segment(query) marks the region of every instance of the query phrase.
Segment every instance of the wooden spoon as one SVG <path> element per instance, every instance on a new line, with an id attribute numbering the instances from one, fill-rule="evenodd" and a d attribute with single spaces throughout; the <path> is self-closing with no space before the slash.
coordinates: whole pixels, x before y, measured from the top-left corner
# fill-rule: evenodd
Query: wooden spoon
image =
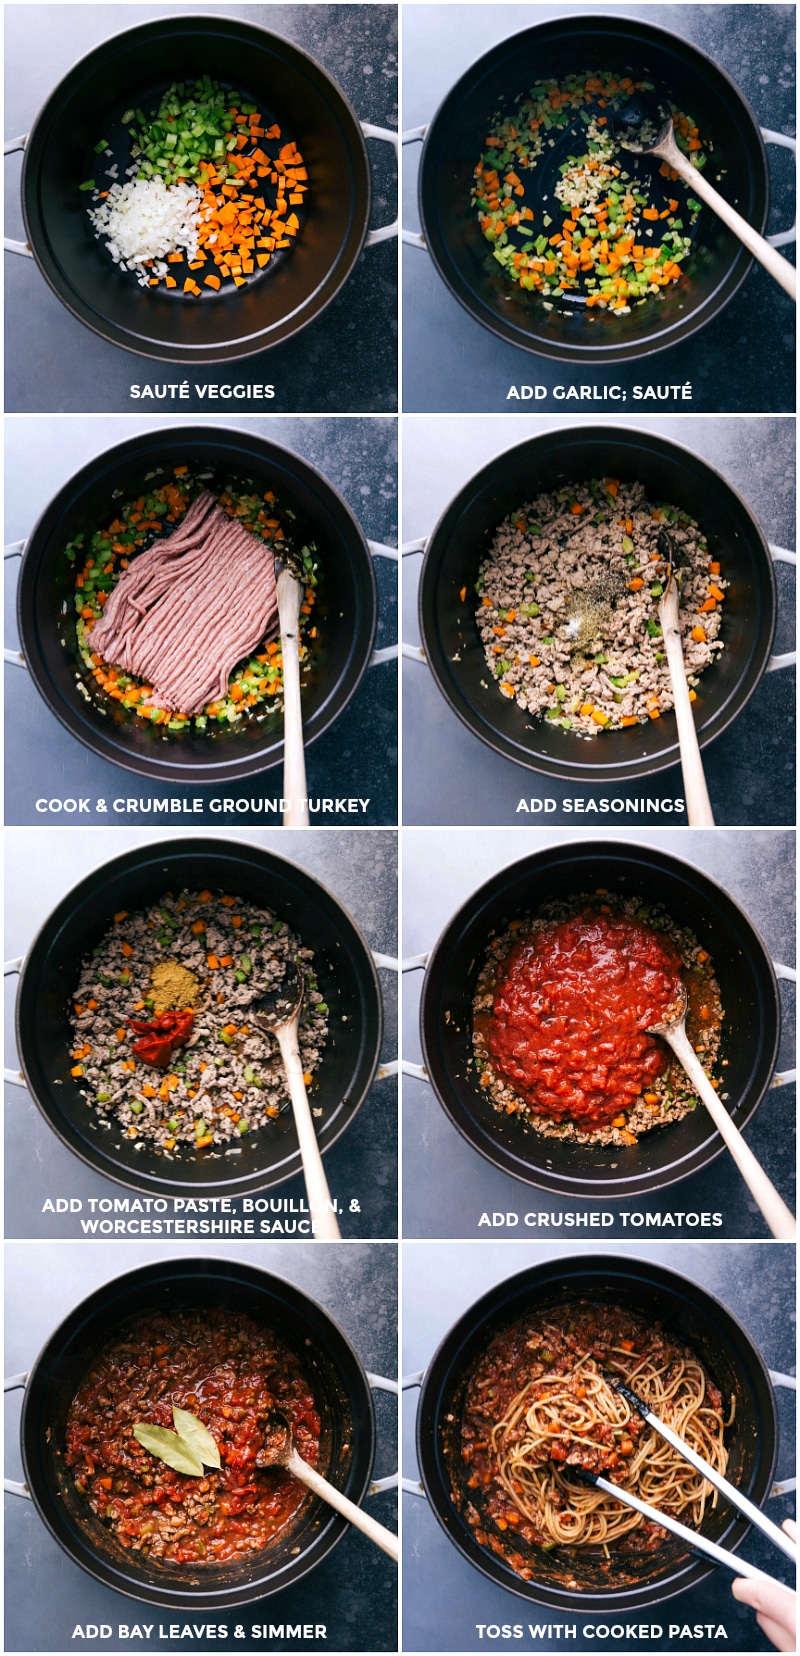
<path id="1" fill-rule="evenodd" d="M 283 567 L 277 577 L 277 597 L 281 642 L 284 701 L 284 797 L 288 803 L 283 815 L 283 825 L 289 827 L 309 827 L 309 819 L 300 687 L 299 642 L 299 618 L 303 595 L 302 585 L 289 568 Z"/>
<path id="2" fill-rule="evenodd" d="M 679 996 L 668 1010 L 663 1021 L 650 1027 L 648 1032 L 662 1037 L 668 1044 L 695 1087 L 753 1196 L 773 1235 L 778 1239 L 792 1241 L 796 1240 L 796 1221 L 745 1141 L 711 1084 L 687 1036 L 685 1026 L 688 998 L 685 985 L 681 984 Z"/>
<path id="3" fill-rule="evenodd" d="M 295 967 L 284 979 L 280 987 L 258 1002 L 249 1011 L 250 1021 L 277 1039 L 286 1075 L 298 1139 L 307 1194 L 313 1218 L 313 1235 L 315 1239 L 341 1240 L 341 1233 L 333 1207 L 308 1100 L 298 1042 L 298 1030 L 305 989 L 305 980 L 302 972 Z"/>
<path id="4" fill-rule="evenodd" d="M 682 647 L 679 614 L 679 591 L 675 575 L 675 563 L 672 540 L 668 533 L 662 529 L 657 540 L 658 550 L 668 566 L 668 579 L 659 604 L 659 616 L 671 679 L 689 826 L 703 827 L 714 826 L 714 818 L 708 792 L 690 698 Z"/>
<path id="5" fill-rule="evenodd" d="M 611 134 L 623 148 L 667 163 L 716 214 L 790 296 L 795 302 L 797 295 L 797 273 L 795 268 L 724 199 L 705 176 L 680 150 L 675 139 L 672 116 L 651 93 L 637 92 L 614 111 L 611 118 Z"/>
<path id="6" fill-rule="evenodd" d="M 280 1465 L 336 1510 L 397 1562 L 399 1554 L 399 1538 L 365 1512 L 301 1458 L 294 1442 L 289 1423 L 279 1410 L 272 1411 L 262 1423 L 266 1441 L 257 1458 L 256 1466 Z"/>

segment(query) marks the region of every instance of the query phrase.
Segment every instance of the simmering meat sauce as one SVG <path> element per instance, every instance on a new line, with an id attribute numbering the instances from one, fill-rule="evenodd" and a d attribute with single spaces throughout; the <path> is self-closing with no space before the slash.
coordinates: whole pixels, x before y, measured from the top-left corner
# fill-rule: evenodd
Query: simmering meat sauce
<path id="1" fill-rule="evenodd" d="M 279 1467 L 263 1465 L 267 1415 L 277 1407 L 290 1423 L 300 1455 L 313 1466 L 319 1454 L 320 1419 L 312 1392 L 296 1356 L 272 1331 L 245 1314 L 220 1308 L 148 1314 L 136 1320 L 106 1348 L 85 1376 L 68 1410 L 66 1462 L 93 1512 L 113 1529 L 117 1542 L 157 1562 L 183 1564 L 234 1562 L 267 1546 L 287 1526 L 309 1496 L 300 1483 Z M 173 1404 L 195 1415 L 217 1441 L 222 1469 L 204 1468 L 203 1478 L 179 1474 L 143 1448 L 132 1434 L 138 1422 L 173 1430 Z"/>

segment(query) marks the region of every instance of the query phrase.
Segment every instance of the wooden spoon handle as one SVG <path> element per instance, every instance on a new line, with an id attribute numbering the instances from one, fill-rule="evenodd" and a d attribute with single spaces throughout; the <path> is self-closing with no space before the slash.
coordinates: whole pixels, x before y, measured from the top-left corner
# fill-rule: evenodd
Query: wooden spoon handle
<path id="1" fill-rule="evenodd" d="M 691 188 L 693 193 L 705 201 L 795 302 L 797 297 L 797 272 L 795 267 L 787 260 L 736 211 L 719 193 L 701 171 L 692 165 L 673 140 L 659 146 L 657 154 L 663 154 L 668 163 Z"/>
<path id="2" fill-rule="evenodd" d="M 659 604 L 665 650 L 671 677 L 685 795 L 689 825 L 703 827 L 714 826 L 714 818 L 709 797 L 689 693 L 680 632 L 677 592 L 672 593 L 669 588 Z"/>
<path id="3" fill-rule="evenodd" d="M 313 1220 L 314 1239 L 341 1240 L 341 1234 L 336 1216 L 332 1208 L 330 1192 L 322 1161 L 305 1085 L 297 1037 L 297 1024 L 277 1028 L 276 1034 L 285 1068 L 299 1145 L 307 1194 Z"/>
<path id="4" fill-rule="evenodd" d="M 285 1463 L 289 1471 L 360 1530 L 397 1562 L 399 1554 L 399 1538 L 365 1512 L 312 1468 L 293 1450 Z"/>
<path id="5" fill-rule="evenodd" d="M 665 1033 L 665 1038 L 700 1095 L 770 1229 L 773 1236 L 781 1240 L 794 1241 L 796 1237 L 796 1221 L 742 1136 L 722 1102 L 718 1098 L 693 1049 L 684 1028 Z"/>
<path id="6" fill-rule="evenodd" d="M 280 625 L 284 698 L 284 770 L 283 793 L 288 803 L 283 815 L 283 825 L 289 827 L 309 827 L 309 820 L 301 700 L 298 632 L 302 590 L 300 584 L 288 570 L 282 570 L 278 578 L 277 590 Z"/>

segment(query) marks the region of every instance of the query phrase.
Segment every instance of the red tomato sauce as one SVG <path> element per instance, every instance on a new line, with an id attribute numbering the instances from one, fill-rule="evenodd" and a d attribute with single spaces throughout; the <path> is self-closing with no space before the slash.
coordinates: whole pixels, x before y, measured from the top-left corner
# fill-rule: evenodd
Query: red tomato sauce
<path id="1" fill-rule="evenodd" d="M 314 1398 L 296 1357 L 273 1332 L 241 1312 L 211 1308 L 145 1315 L 135 1322 L 100 1355 L 81 1383 L 68 1413 L 65 1460 L 94 1513 L 112 1529 L 120 1545 L 146 1555 L 151 1562 L 192 1563 L 237 1561 L 267 1546 L 309 1498 L 304 1486 L 279 1466 L 263 1465 L 266 1415 L 277 1408 L 290 1423 L 300 1456 L 314 1466 L 318 1460 L 320 1421 Z M 143 1423 L 174 1429 L 173 1404 L 194 1414 L 216 1439 L 222 1469 L 205 1468 L 203 1478 L 179 1474 L 147 1451 L 133 1437 L 133 1425 Z"/>
<path id="2" fill-rule="evenodd" d="M 571 1121 L 585 1129 L 601 1127 L 623 1112 L 662 1074 L 669 1060 L 665 1046 L 645 1031 L 662 1020 L 677 994 L 682 960 L 672 941 L 628 915 L 598 912 L 587 907 L 578 916 L 548 925 L 514 943 L 498 968 L 493 1005 L 486 1029 L 486 1043 L 496 1073 L 539 1114 L 554 1121 Z"/>

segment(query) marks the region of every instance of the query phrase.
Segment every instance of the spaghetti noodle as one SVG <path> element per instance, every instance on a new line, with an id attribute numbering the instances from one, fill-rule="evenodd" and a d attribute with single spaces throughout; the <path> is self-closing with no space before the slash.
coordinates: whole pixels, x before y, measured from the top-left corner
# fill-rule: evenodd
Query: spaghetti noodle
<path id="1" fill-rule="evenodd" d="M 717 1492 L 627 1402 L 604 1375 L 612 1375 L 632 1387 L 654 1412 L 721 1473 L 727 1468 L 724 1429 L 734 1416 L 725 1421 L 722 1396 L 695 1355 L 666 1335 L 661 1328 L 615 1306 L 581 1304 L 525 1317 L 495 1337 L 468 1381 L 461 1432 L 462 1460 L 469 1469 L 467 1488 L 475 1493 L 469 1520 L 478 1531 L 483 1523 L 474 1499 L 491 1522 L 491 1533 L 476 1538 L 506 1555 L 510 1538 L 549 1549 L 558 1546 L 609 1547 L 624 1541 L 627 1551 L 653 1552 L 666 1537 L 664 1530 L 580 1478 L 579 1468 L 602 1473 L 649 1504 L 695 1528 L 701 1527 L 707 1508 L 716 1504 Z"/>

